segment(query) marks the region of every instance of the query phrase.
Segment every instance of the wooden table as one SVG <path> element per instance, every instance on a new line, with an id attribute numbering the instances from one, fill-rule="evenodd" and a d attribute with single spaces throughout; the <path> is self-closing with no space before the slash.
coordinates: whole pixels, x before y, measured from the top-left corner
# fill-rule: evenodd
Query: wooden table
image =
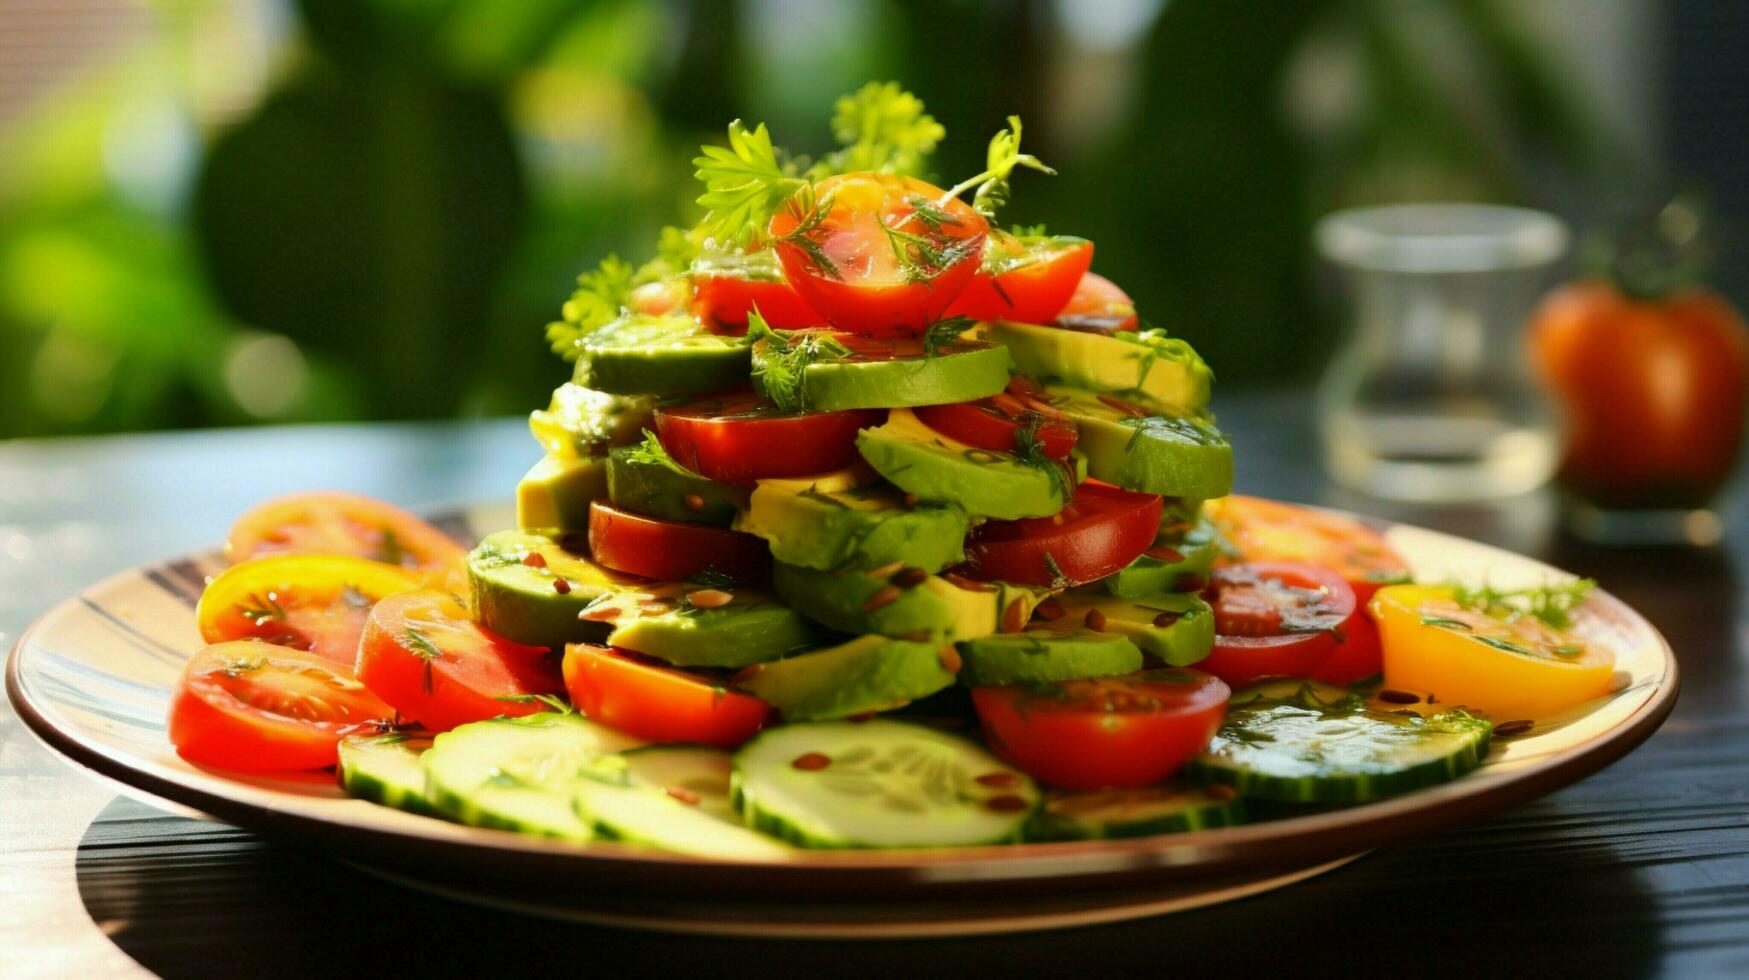
<path id="1" fill-rule="evenodd" d="M 1673 717 L 1651 741 L 1617 765 L 1568 790 L 1485 823 L 1367 856 L 1317 880 L 1231 905 L 1117 926 L 1004 938 L 858 945 L 684 939 L 524 919 L 408 892 L 316 854 L 275 844 L 234 828 L 165 813 L 125 798 L 47 752 L 0 706 L 0 977 L 128 974 L 305 976 L 324 971 L 418 977 L 466 971 L 583 972 L 613 964 L 622 973 L 683 976 L 696 971 L 905 976 L 936 973 L 1082 976 L 1126 972 L 1284 976 L 1395 967 L 1423 975 L 1749 975 L 1749 560 L 1749 494 L 1739 489 L 1728 504 L 1729 544 L 1713 551 L 1592 549 L 1557 534 L 1551 497 L 1537 494 L 1496 507 L 1428 508 L 1387 505 L 1338 492 L 1318 473 L 1304 394 L 1225 394 L 1216 404 L 1239 452 L 1239 486 L 1246 491 L 1376 513 L 1496 543 L 1592 576 L 1648 615 L 1668 636 L 1683 666 L 1684 693 Z M 518 420 L 478 423 L 299 428 L 0 444 L 0 642 L 7 644 L 45 606 L 109 573 L 220 540 L 231 518 L 252 502 L 287 490 L 338 486 L 417 506 L 505 496 L 535 452 Z"/>

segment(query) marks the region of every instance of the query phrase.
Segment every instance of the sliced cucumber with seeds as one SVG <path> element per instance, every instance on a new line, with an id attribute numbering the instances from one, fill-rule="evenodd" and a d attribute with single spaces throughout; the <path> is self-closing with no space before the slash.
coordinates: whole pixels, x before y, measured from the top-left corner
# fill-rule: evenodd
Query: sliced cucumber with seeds
<path id="1" fill-rule="evenodd" d="M 1228 787 L 1187 788 L 1168 784 L 1140 789 L 1050 793 L 1028 832 L 1029 839 L 1048 841 L 1127 838 L 1231 826 L 1245 822 L 1243 801 Z"/>
<path id="2" fill-rule="evenodd" d="M 617 394 L 635 394 L 662 397 L 709 393 L 745 386 L 749 382 L 751 358 L 747 339 L 712 334 L 685 315 L 653 316 L 631 314 L 586 335 L 580 343 L 574 382 L 584 387 Z"/>
<path id="3" fill-rule="evenodd" d="M 465 561 L 472 586 L 475 615 L 479 623 L 493 633 L 526 644 L 555 647 L 571 642 L 599 641 L 607 632 L 604 625 L 578 619 L 594 600 L 615 591 L 636 586 L 642 580 L 606 569 L 569 544 L 579 536 L 537 531 L 502 531 L 487 535 Z"/>
<path id="4" fill-rule="evenodd" d="M 1032 780 L 971 741 L 918 725 L 879 719 L 870 721 L 785 725 L 765 731 L 742 748 L 733 758 L 736 800 L 750 826 L 805 848 L 907 848 L 999 844 L 1018 841 L 1041 796 Z"/>
<path id="5" fill-rule="evenodd" d="M 1306 687 L 1289 699 L 1259 698 L 1230 706 L 1226 719 L 1207 749 L 1186 768 L 1188 777 L 1198 782 L 1227 785 L 1250 798 L 1287 803 L 1362 803 L 1455 779 L 1478 766 L 1488 750 L 1492 724 L 1459 708 L 1431 716 L 1369 710 L 1359 695 L 1326 702 Z"/>
<path id="6" fill-rule="evenodd" d="M 422 758 L 427 799 L 438 812 L 465 824 L 579 841 L 594 837 L 590 824 L 578 816 L 573 803 L 574 785 L 582 768 L 601 756 L 637 747 L 638 740 L 571 713 L 544 712 L 531 715 L 470 723 L 436 736 L 432 746 Z"/>
<path id="7" fill-rule="evenodd" d="M 1178 591 L 1183 585 L 1194 584 L 1197 590 L 1208 577 L 1220 547 L 1218 530 L 1208 520 L 1198 520 L 1191 529 L 1180 534 L 1160 536 L 1152 547 L 1124 568 L 1100 581 L 1099 585 L 1112 595 L 1127 598 L 1137 598 Z"/>
<path id="8" fill-rule="evenodd" d="M 394 808 L 424 815 L 437 815 L 425 797 L 425 780 L 421 757 L 432 744 L 432 738 L 396 732 L 377 735 L 355 735 L 342 739 L 339 745 L 338 775 L 342 787 L 349 795 Z"/>
<path id="9" fill-rule="evenodd" d="M 1120 635 L 1085 630 L 1063 633 L 1040 629 L 1019 633 L 1000 633 L 957 643 L 963 662 L 958 681 L 967 686 L 1043 683 L 1126 674 L 1142 669 L 1143 655 L 1131 641 Z"/>
<path id="10" fill-rule="evenodd" d="M 731 798 L 732 759 L 727 752 L 694 746 L 653 746 L 599 759 L 576 785 L 576 808 L 590 821 L 599 837 L 651 846 L 679 853 L 734 860 L 769 860 L 785 858 L 791 850 L 776 840 L 745 828 Z"/>

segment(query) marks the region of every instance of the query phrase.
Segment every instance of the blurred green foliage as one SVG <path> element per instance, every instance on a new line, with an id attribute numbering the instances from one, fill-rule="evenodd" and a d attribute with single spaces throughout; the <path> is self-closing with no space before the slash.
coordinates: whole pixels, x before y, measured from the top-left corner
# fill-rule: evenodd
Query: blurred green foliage
<path id="1" fill-rule="evenodd" d="M 932 166 L 947 182 L 979 168 L 985 142 L 1009 112 L 1026 117 L 1027 144 L 1063 176 L 1022 175 L 1006 219 L 1094 238 L 1098 268 L 1128 287 L 1149 320 L 1193 341 L 1228 381 L 1305 375 L 1330 339 L 1314 298 L 1309 225 L 1333 206 L 1410 197 L 1531 200 L 1549 178 L 1607 183 L 1616 154 L 1559 66 L 1515 20 L 1509 0 L 1432 4 L 1369 0 L 1136 0 L 1127 34 L 1075 31 L 1073 3 L 738 0 L 301 0 L 287 5 L 285 26 L 243 25 L 233 4 L 184 0 L 159 5 L 158 29 L 45 99 L 0 137 L 0 436 L 277 421 L 415 417 L 528 410 L 566 373 L 540 336 L 578 273 L 607 253 L 646 254 L 660 225 L 697 219 L 688 159 L 732 118 L 768 121 L 778 141 L 803 154 L 828 149 L 831 98 L 872 78 L 895 78 L 922 97 L 948 134 Z M 255 29 L 270 56 L 238 54 L 235 31 Z M 1465 65 L 1456 81 L 1427 46 Z"/>

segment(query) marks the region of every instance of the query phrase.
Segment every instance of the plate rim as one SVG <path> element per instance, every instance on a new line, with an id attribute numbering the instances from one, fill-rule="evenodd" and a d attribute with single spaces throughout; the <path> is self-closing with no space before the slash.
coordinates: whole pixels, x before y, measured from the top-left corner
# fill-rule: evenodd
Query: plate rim
<path id="1" fill-rule="evenodd" d="M 52 605 L 19 634 L 9 650 L 4 678 L 8 699 L 26 729 L 53 752 L 107 780 L 244 828 L 331 845 L 349 854 L 413 860 L 435 848 L 469 862 L 559 863 L 624 880 L 625 873 L 657 875 L 650 887 L 685 882 L 691 874 L 707 871 L 762 886 L 779 898 L 817 892 L 823 878 L 847 878 L 860 898 L 921 888 L 995 892 L 1017 881 L 1042 880 L 1091 887 L 1119 879 L 1216 876 L 1244 871 L 1301 867 L 1435 832 L 1534 799 L 1589 776 L 1616 761 L 1650 737 L 1672 713 L 1680 691 L 1680 666 L 1664 634 L 1640 613 L 1603 589 L 1593 594 L 1655 636 L 1665 671 L 1646 700 L 1618 723 L 1572 753 L 1562 752 L 1504 773 L 1484 773 L 1365 805 L 1244 825 L 1126 839 L 1023 844 L 930 850 L 802 851 L 782 861 L 734 861 L 675 854 L 613 843 L 584 846 L 432 820 L 429 831 L 282 811 L 168 779 L 130 764 L 125 755 L 88 742 L 56 725 L 33 701 L 21 677 L 23 653 L 36 633 L 71 604 L 160 565 L 205 553 L 193 551 L 111 574 Z M 1485 548 L 1553 569 L 1548 563 L 1489 544 L 1413 525 L 1353 515 L 1373 526 L 1402 527 Z"/>

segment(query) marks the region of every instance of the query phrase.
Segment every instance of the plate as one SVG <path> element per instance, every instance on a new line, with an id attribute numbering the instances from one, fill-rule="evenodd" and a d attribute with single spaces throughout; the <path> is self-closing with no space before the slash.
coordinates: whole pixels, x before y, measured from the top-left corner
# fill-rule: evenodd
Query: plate
<path id="1" fill-rule="evenodd" d="M 167 698 L 184 662 L 200 645 L 192 609 L 207 576 L 223 567 L 218 552 L 205 552 L 123 573 L 57 605 L 20 637 L 7 664 L 7 693 L 24 723 L 51 748 L 135 794 L 308 845 L 386 877 L 466 900 L 540 914 L 641 928 L 748 935 L 818 937 L 971 934 L 1081 925 L 1166 913 L 1241 897 L 1317 874 L 1369 849 L 1474 820 L 1576 781 L 1612 762 L 1649 736 L 1672 710 L 1679 676 L 1670 647 L 1648 622 L 1614 597 L 1596 592 L 1578 629 L 1618 654 L 1615 693 L 1558 718 L 1538 719 L 1531 735 L 1498 740 L 1481 768 L 1451 783 L 1364 806 L 1243 826 L 1137 839 L 926 851 L 802 852 L 781 862 L 745 863 L 705 860 L 608 843 L 579 846 L 452 824 L 346 798 L 326 774 L 281 778 L 241 777 L 192 765 L 173 753 L 164 735 Z M 1417 528 L 1369 521 L 1406 557 L 1418 579 L 1484 581 L 1505 587 L 1571 576 L 1532 560 L 1477 543 Z M 438 521 L 461 537 L 512 523 L 503 507 L 460 512 Z"/>

